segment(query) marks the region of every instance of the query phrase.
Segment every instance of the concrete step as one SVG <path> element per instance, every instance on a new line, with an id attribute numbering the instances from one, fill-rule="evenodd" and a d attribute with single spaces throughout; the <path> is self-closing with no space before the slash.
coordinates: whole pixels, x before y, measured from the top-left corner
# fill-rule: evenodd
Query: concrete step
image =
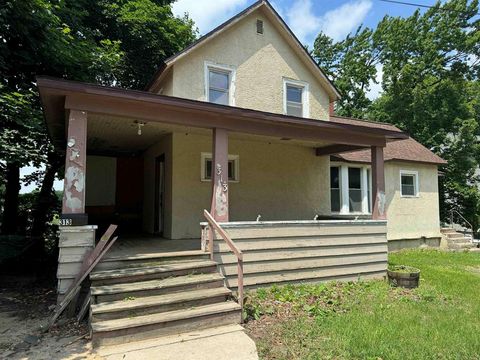
<path id="1" fill-rule="evenodd" d="M 471 240 L 468 238 L 462 237 L 459 237 L 455 238 L 451 238 L 447 239 L 447 242 L 450 243 L 455 243 L 459 244 L 464 243 L 471 243 Z"/>
<path id="2" fill-rule="evenodd" d="M 463 250 L 470 249 L 475 247 L 475 245 L 471 243 L 454 243 L 452 244 L 448 244 L 448 249 L 455 250 Z"/>
<path id="3" fill-rule="evenodd" d="M 97 304 L 106 301 L 111 301 L 158 295 L 196 289 L 206 289 L 224 286 L 224 277 L 218 273 L 208 273 L 206 274 L 198 274 L 172 277 L 168 278 L 137 282 L 95 286 L 91 286 L 92 303 Z"/>
<path id="4" fill-rule="evenodd" d="M 461 238 L 465 237 L 465 235 L 461 233 L 455 232 L 453 233 L 449 233 L 445 234 L 448 238 L 452 239 L 457 238 Z"/>
<path id="5" fill-rule="evenodd" d="M 120 319 L 95 321 L 92 322 L 92 341 L 94 346 L 120 344 L 128 342 L 150 339 L 156 337 L 187 332 L 193 329 L 203 329 L 218 326 L 241 323 L 241 310 L 239 305 L 232 301 L 222 303 L 200 306 L 192 308 Z"/>
<path id="6" fill-rule="evenodd" d="M 445 228 L 441 228 L 441 232 L 444 233 L 449 233 L 456 232 L 455 229 L 454 229 L 450 227 L 443 227 Z"/>
<path id="7" fill-rule="evenodd" d="M 186 291 L 176 293 L 138 298 L 131 300 L 120 300 L 109 302 L 104 302 L 91 305 L 91 312 L 93 321 L 100 320 L 106 320 L 123 318 L 151 314 L 188 308 L 195 306 L 205 305 L 222 302 L 225 302 L 232 292 L 226 287 L 218 287 L 220 288 L 205 289 Z"/>
<path id="8" fill-rule="evenodd" d="M 201 250 L 190 250 L 188 251 L 166 252 L 132 254 L 117 256 L 108 256 L 101 261 L 94 269 L 98 271 L 103 270 L 113 270 L 132 267 L 139 267 L 148 265 L 152 266 L 181 261 L 194 261 L 209 260 L 209 254 Z"/>
<path id="9" fill-rule="evenodd" d="M 141 267 L 128 267 L 119 269 L 98 271 L 92 272 L 90 276 L 93 286 L 104 285 L 119 283 L 127 283 L 157 279 L 168 278 L 166 277 L 178 276 L 201 273 L 211 273 L 216 271 L 217 262 L 209 260 L 202 260 L 200 261 L 179 261 L 172 263 L 167 263 L 159 265 L 149 265 Z"/>

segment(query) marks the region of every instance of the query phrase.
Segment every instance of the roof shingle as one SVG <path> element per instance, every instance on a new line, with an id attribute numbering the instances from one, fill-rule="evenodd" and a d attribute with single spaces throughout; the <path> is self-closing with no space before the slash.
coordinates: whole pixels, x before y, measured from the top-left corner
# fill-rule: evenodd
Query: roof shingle
<path id="1" fill-rule="evenodd" d="M 447 164 L 447 161 L 446 161 L 416 141 L 412 138 L 407 138 L 409 139 L 388 142 L 384 150 L 384 161 L 391 161 L 395 160 L 399 161 L 404 161 L 443 165 Z M 371 154 L 370 150 L 366 149 L 364 150 L 360 150 L 333 155 L 331 158 L 336 161 L 342 161 L 362 163 L 371 163 Z"/>

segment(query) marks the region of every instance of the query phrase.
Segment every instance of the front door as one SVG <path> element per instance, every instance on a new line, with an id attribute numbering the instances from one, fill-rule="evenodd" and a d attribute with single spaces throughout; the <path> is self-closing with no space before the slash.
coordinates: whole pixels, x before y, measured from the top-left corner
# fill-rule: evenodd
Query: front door
<path id="1" fill-rule="evenodd" d="M 165 205 L 164 207 L 165 197 L 165 158 L 164 153 L 156 158 L 155 163 L 155 206 L 154 232 L 163 235 L 164 229 L 164 213 Z"/>

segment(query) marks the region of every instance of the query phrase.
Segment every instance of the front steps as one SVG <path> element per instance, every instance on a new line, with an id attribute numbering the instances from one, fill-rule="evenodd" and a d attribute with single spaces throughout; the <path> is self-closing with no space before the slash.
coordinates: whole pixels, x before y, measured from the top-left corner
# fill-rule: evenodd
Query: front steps
<path id="1" fill-rule="evenodd" d="M 231 300 L 231 292 L 224 284 L 224 277 L 217 272 L 217 264 L 206 257 L 204 252 L 183 252 L 141 255 L 142 254 L 102 261 L 90 276 L 91 282 L 91 300 L 90 317 L 93 346 L 113 345 L 127 342 L 151 339 L 161 336 L 177 334 L 194 330 L 241 323 L 241 310 L 239 305 Z"/>
<path id="2" fill-rule="evenodd" d="M 447 248 L 451 250 L 466 250 L 470 249 L 474 247 L 474 245 L 470 238 L 464 236 L 464 234 L 458 232 L 452 228 L 441 228 L 441 232 L 445 240 L 446 240 Z"/>

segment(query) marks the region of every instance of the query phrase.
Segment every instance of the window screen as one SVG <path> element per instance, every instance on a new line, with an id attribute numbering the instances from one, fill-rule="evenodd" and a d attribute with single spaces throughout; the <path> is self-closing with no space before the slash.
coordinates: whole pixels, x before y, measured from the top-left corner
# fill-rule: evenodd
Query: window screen
<path id="1" fill-rule="evenodd" d="M 303 96 L 303 87 L 295 86 L 286 84 L 286 109 L 287 115 L 297 116 L 299 117 L 303 116 L 303 104 L 302 100 Z"/>
<path id="2" fill-rule="evenodd" d="M 340 171 L 339 167 L 331 167 L 330 170 L 330 177 L 331 199 L 331 211 L 334 212 L 340 212 L 341 204 L 340 180 Z"/>
<path id="3" fill-rule="evenodd" d="M 412 174 L 401 174 L 401 195 L 404 196 L 416 196 L 416 175 Z"/>
<path id="4" fill-rule="evenodd" d="M 362 212 L 362 200 L 361 177 L 361 168 L 349 168 L 348 171 L 349 193 L 349 212 Z"/>

